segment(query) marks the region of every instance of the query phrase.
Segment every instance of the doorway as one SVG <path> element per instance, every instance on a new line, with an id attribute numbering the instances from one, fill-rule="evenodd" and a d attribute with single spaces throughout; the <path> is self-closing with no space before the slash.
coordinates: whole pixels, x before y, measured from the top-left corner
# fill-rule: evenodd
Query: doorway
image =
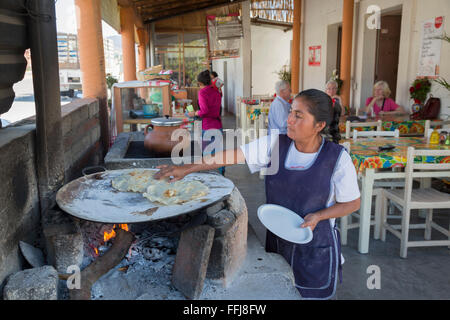
<path id="1" fill-rule="evenodd" d="M 334 70 L 340 75 L 341 48 L 342 38 L 342 23 L 330 25 L 329 24 L 327 32 L 327 40 L 326 71 L 326 77 L 324 84 L 330 79 Z"/>
<path id="2" fill-rule="evenodd" d="M 398 72 L 399 56 L 401 25 L 402 16 L 400 11 L 397 13 L 391 13 L 381 16 L 381 29 L 377 30 L 377 37 L 376 54 L 374 78 L 374 83 L 383 80 L 387 82 L 391 90 L 391 98 L 395 100 L 396 96 L 397 78 Z"/>

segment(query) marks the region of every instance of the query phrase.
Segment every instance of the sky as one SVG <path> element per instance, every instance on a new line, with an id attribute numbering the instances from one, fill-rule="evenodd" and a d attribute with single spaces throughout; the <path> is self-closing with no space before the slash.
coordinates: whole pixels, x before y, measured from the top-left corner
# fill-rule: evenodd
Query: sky
<path id="1" fill-rule="evenodd" d="M 57 27 L 58 32 L 77 34 L 77 27 L 75 9 L 74 0 L 57 0 L 55 5 L 56 9 Z M 102 20 L 103 37 L 106 38 L 110 36 L 119 34 L 115 30 Z"/>

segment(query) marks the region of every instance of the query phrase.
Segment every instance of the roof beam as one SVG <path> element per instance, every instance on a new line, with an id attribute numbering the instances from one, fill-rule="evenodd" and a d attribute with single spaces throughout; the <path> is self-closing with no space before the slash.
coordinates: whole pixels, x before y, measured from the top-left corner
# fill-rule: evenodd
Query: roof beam
<path id="1" fill-rule="evenodd" d="M 167 11 L 167 10 L 162 11 L 158 12 L 154 15 L 148 18 L 144 16 L 144 22 L 145 24 L 161 20 L 178 16 L 198 11 L 202 11 L 208 9 L 226 6 L 230 4 L 235 4 L 246 0 L 221 0 L 219 1 L 206 1 L 201 3 L 200 6 L 198 2 L 196 5 L 186 6 L 182 6 L 182 10 L 176 9 Z"/>
<path id="2" fill-rule="evenodd" d="M 169 4 L 175 3 L 179 3 L 181 1 L 177 0 L 169 0 L 165 1 L 158 1 L 142 3 L 141 5 L 136 5 L 136 7 L 138 10 L 142 10 L 151 9 L 155 7 L 160 7 Z M 186 2 L 183 3 L 186 4 Z"/>
<path id="3" fill-rule="evenodd" d="M 144 28 L 143 18 L 138 13 L 134 4 L 131 0 L 117 0 L 118 5 L 121 7 L 131 7 L 133 8 L 134 24 L 135 24 L 137 28 Z"/>
<path id="4" fill-rule="evenodd" d="M 157 4 L 150 7 L 141 7 L 140 11 L 142 15 L 150 15 L 154 13 L 158 14 L 159 13 L 173 9 L 178 8 L 188 7 L 192 5 L 188 2 L 190 1 L 181 2 L 178 0 L 174 1 L 173 1 L 162 3 Z M 206 0 L 203 2 L 210 2 L 210 0 Z"/>

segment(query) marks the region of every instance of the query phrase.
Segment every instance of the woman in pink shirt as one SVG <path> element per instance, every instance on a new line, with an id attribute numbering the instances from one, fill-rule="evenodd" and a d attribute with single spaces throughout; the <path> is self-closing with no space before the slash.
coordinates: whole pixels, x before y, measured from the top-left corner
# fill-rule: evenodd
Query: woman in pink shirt
<path id="1" fill-rule="evenodd" d="M 197 76 L 197 81 L 201 89 L 198 93 L 198 98 L 199 110 L 189 113 L 188 116 L 191 117 L 197 116 L 202 118 L 202 138 L 208 130 L 220 130 L 223 134 L 221 116 L 221 102 L 222 98 L 218 90 L 217 90 L 211 86 L 211 76 L 209 70 L 205 70 Z M 214 142 L 216 133 L 211 131 L 211 141 L 209 138 L 205 138 L 202 143 L 202 150 L 204 151 L 209 144 Z M 223 176 L 226 168 L 222 167 L 218 170 Z M 210 153 L 213 154 L 217 151 L 222 151 L 220 150 L 214 150 Z"/>
<path id="2" fill-rule="evenodd" d="M 374 114 L 377 116 L 381 113 L 380 112 L 392 114 L 400 114 L 404 112 L 401 107 L 395 103 L 393 99 L 389 98 L 391 92 L 387 82 L 383 81 L 379 81 L 374 85 L 373 92 L 373 97 L 369 97 L 366 101 L 366 106 L 363 110 L 369 115 Z"/>
<path id="3" fill-rule="evenodd" d="M 220 112 L 221 108 L 221 96 L 219 92 L 211 86 L 211 77 L 209 71 L 205 70 L 198 75 L 197 80 L 199 85 L 201 89 L 198 93 L 198 102 L 200 110 L 187 114 L 191 117 L 197 116 L 202 118 L 202 130 L 218 129 L 222 129 L 222 125 Z"/>

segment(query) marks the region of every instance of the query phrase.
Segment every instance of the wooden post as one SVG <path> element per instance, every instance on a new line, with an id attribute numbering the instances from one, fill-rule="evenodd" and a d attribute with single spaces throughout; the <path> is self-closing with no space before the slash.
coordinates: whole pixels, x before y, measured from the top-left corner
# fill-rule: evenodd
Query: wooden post
<path id="1" fill-rule="evenodd" d="M 343 107 L 348 106 L 350 107 L 351 74 L 352 48 L 353 25 L 354 5 L 354 0 L 344 0 L 343 5 L 342 37 L 341 56 L 341 64 L 340 77 L 343 81 L 341 92 L 341 96 L 343 101 Z"/>
<path id="2" fill-rule="evenodd" d="M 36 111 L 36 151 L 38 186 L 41 211 L 44 212 L 54 206 L 56 193 L 63 183 L 64 179 L 64 156 L 61 113 L 59 73 L 57 41 L 55 2 L 51 0 L 41 0 L 28 3 L 28 9 L 35 14 L 27 19 L 30 50 L 33 63 L 33 82 Z"/>
<path id="3" fill-rule="evenodd" d="M 122 41 L 123 65 L 124 81 L 130 81 L 137 80 L 136 75 L 136 64 L 135 49 L 134 22 L 134 13 L 132 7 L 121 7 L 120 11 L 121 31 Z"/>
<path id="4" fill-rule="evenodd" d="M 146 30 L 142 28 L 138 28 L 137 31 L 138 38 L 139 42 L 138 49 L 138 70 L 144 70 L 146 67 L 146 56 L 147 36 L 147 32 Z"/>
<path id="5" fill-rule="evenodd" d="M 252 85 L 251 80 L 252 67 L 251 64 L 251 36 L 250 13 L 250 1 L 243 1 L 242 4 L 242 22 L 243 30 L 242 49 L 241 58 L 242 56 L 243 74 L 243 97 L 251 97 L 252 93 L 251 86 Z"/>
<path id="6" fill-rule="evenodd" d="M 78 24 L 77 28 L 80 63 L 80 67 L 82 74 L 82 88 L 84 97 L 95 98 L 99 100 L 99 119 L 101 130 L 101 139 L 103 150 L 103 156 L 108 152 L 110 140 L 109 137 L 109 113 L 107 105 L 107 92 L 105 64 L 101 18 L 101 7 L 100 2 L 96 1 L 82 0 L 75 0 L 77 20 Z"/>
<path id="7" fill-rule="evenodd" d="M 299 90 L 300 53 L 300 38 L 301 16 L 301 0 L 294 0 L 294 5 L 293 28 L 293 38 L 292 42 L 291 63 L 291 88 L 293 93 L 297 94 Z"/>

